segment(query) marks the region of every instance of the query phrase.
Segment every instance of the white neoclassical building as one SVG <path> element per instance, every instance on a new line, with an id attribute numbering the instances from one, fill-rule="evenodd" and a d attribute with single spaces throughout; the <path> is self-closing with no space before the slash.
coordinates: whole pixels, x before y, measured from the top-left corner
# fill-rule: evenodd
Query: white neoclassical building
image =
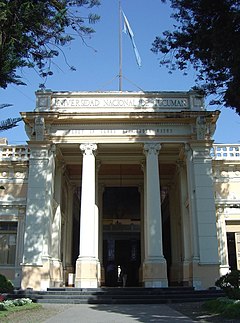
<path id="1" fill-rule="evenodd" d="M 0 251 L 0 271 L 12 280 L 16 287 L 44 290 L 49 287 L 74 285 L 75 287 L 92 288 L 103 286 L 118 286 L 119 267 L 124 266 L 127 271 L 127 286 L 159 287 L 176 286 L 192 286 L 199 290 L 213 286 L 219 275 L 240 267 L 240 185 L 240 151 L 237 145 L 213 145 L 212 139 L 220 111 L 207 111 L 204 106 L 204 98 L 195 92 L 65 92 L 37 91 L 36 96 L 36 106 L 33 112 L 22 113 L 29 139 L 26 146 L 10 146 L 3 139 L 0 146 Z"/>

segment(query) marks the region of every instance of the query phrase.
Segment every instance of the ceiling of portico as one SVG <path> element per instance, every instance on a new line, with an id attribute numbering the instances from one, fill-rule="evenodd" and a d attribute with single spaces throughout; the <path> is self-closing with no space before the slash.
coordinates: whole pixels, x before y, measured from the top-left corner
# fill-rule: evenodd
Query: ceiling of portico
<path id="1" fill-rule="evenodd" d="M 123 176 L 143 176 L 142 165 L 145 161 L 145 156 L 143 150 L 143 144 L 138 143 L 136 144 L 98 144 L 97 147 L 96 161 L 98 166 L 98 172 L 99 176 L 119 176 L 120 173 Z M 80 179 L 82 170 L 82 153 L 79 147 L 79 144 L 61 144 L 59 147 L 60 157 L 66 166 L 68 175 L 71 180 Z M 181 144 L 176 143 L 174 144 L 163 144 L 159 153 L 160 169 L 160 176 L 163 178 L 171 178 L 175 172 L 176 162 L 179 158 L 179 152 L 182 146 Z"/>
<path id="2" fill-rule="evenodd" d="M 143 143 L 125 144 L 119 144 L 114 143 L 110 144 L 97 144 L 96 159 L 102 162 L 100 164 L 131 164 L 142 163 L 145 159 L 144 150 L 143 152 L 144 145 Z M 74 144 L 58 144 L 59 158 L 66 164 L 82 164 L 82 152 L 80 149 L 80 144 Z M 170 143 L 166 144 L 162 144 L 160 149 L 159 156 L 160 163 L 170 162 L 178 160 L 180 151 L 183 146 L 182 143 Z"/>

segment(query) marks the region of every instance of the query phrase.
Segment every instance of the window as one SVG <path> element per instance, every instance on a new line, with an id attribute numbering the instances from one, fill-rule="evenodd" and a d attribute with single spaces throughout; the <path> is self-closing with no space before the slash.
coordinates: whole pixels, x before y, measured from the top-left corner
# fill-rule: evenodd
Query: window
<path id="1" fill-rule="evenodd" d="M 16 250 L 17 228 L 17 222 L 1 222 L 0 220 L 0 265 L 13 265 L 15 264 Z"/>

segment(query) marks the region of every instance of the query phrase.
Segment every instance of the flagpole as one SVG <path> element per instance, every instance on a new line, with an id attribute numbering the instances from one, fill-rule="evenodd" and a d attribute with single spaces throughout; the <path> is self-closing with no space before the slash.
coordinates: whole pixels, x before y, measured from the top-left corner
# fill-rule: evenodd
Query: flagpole
<path id="1" fill-rule="evenodd" d="M 119 0 L 119 91 L 122 91 L 122 19 L 121 4 L 121 0 Z"/>

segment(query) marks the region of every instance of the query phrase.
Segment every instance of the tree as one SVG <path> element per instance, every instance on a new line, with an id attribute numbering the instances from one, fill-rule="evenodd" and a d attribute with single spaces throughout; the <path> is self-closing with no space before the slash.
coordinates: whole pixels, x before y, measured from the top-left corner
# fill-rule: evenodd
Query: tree
<path id="1" fill-rule="evenodd" d="M 8 119 L 1 121 L 0 122 L 0 132 L 2 132 L 2 131 L 10 129 L 17 126 L 18 124 L 22 119 L 23 118 L 8 118 Z M 11 104 L 0 104 L 0 109 L 1 109 L 12 106 Z"/>
<path id="2" fill-rule="evenodd" d="M 36 68 L 43 78 L 52 75 L 51 64 L 54 57 L 58 56 L 60 51 L 62 51 L 61 47 L 71 42 L 74 38 L 70 32 L 73 32 L 84 40 L 84 37 L 90 35 L 95 31 L 88 25 L 96 22 L 99 18 L 98 15 L 90 13 L 87 17 L 83 17 L 79 11 L 80 7 L 86 7 L 91 8 L 100 4 L 98 0 L 77 0 L 73 1 L 59 0 L 52 0 L 48 1 L 42 0 L 37 1 L 33 0 L 22 0 L 0 1 L 0 87 L 5 88 L 11 83 L 18 84 L 24 84 L 17 72 L 18 69 L 26 67 L 31 68 Z"/>
<path id="3" fill-rule="evenodd" d="M 172 16 L 176 22 L 172 31 L 165 31 L 161 37 L 156 37 L 153 43 L 152 51 L 156 53 L 162 53 L 163 57 L 160 62 L 161 65 L 165 65 L 171 72 L 177 69 L 183 70 L 186 73 L 191 64 L 197 71 L 197 86 L 193 88 L 202 90 L 207 94 L 215 94 L 216 99 L 212 103 L 223 104 L 228 107 L 232 108 L 236 108 L 236 112 L 240 115 L 240 10 L 240 1 L 228 0 L 170 0 L 171 8 L 174 10 Z M 161 1 L 166 3 L 166 0 Z"/>
<path id="4" fill-rule="evenodd" d="M 10 0 L 0 1 L 0 88 L 5 88 L 12 83 L 18 85 L 25 85 L 19 73 L 22 68 L 34 68 L 39 74 L 44 79 L 53 74 L 51 67 L 53 59 L 58 56 L 60 52 L 64 55 L 62 47 L 70 43 L 77 35 L 85 42 L 85 37 L 92 35 L 95 30 L 89 26 L 99 20 L 99 16 L 90 12 L 86 18 L 80 13 L 80 9 L 89 9 L 100 4 L 99 0 L 77 0 L 73 1 L 59 0 L 52 0 L 48 1 L 42 0 Z M 6 130 L 16 126 L 22 118 L 10 118 L 0 122 L 0 131 Z M 7 104 L 0 104 L 0 109 L 10 105 Z M 44 88 L 44 82 L 39 86 Z M 74 67 L 69 66 L 73 71 Z"/>

